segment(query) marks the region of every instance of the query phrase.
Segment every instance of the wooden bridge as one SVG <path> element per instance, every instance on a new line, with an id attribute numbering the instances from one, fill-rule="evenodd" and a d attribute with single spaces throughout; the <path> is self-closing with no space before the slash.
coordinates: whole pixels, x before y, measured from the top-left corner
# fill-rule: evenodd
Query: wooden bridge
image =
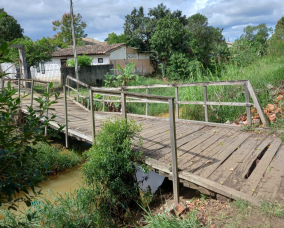
<path id="1" fill-rule="evenodd" d="M 95 132 L 99 131 L 103 119 L 116 117 L 133 118 L 137 124 L 142 124 L 143 148 L 133 148 L 143 150 L 146 157 L 145 163 L 154 171 L 173 180 L 175 202 L 178 203 L 179 182 L 190 188 L 197 189 L 202 193 L 235 199 L 241 198 L 255 204 L 260 204 L 260 200 L 282 200 L 284 196 L 283 178 L 284 170 L 284 147 L 282 141 L 277 136 L 266 134 L 265 130 L 251 131 L 242 131 L 241 127 L 224 124 L 212 123 L 208 122 L 207 105 L 223 105 L 242 106 L 246 107 L 248 120 L 251 120 L 250 107 L 254 106 L 258 111 L 264 125 L 268 128 L 268 123 L 252 87 L 249 81 L 234 81 L 178 84 L 111 88 L 95 88 L 69 77 L 68 76 L 62 98 L 51 107 L 55 109 L 56 120 L 51 123 L 51 127 L 56 128 L 65 124 L 66 146 L 68 147 L 68 135 L 92 143 L 95 136 Z M 246 98 L 246 102 L 242 103 L 226 102 L 207 102 L 207 86 L 240 85 L 244 86 Z M 179 104 L 195 104 L 204 105 L 206 122 L 185 120 L 174 117 L 174 106 L 176 105 L 176 116 L 178 117 Z M 178 88 L 187 86 L 203 86 L 204 96 L 204 101 L 178 101 Z M 169 105 L 169 119 L 165 118 L 152 117 L 148 115 L 148 103 L 165 103 Z M 102 102 L 121 102 L 121 113 L 107 112 L 94 112 L 94 100 Z M 126 113 L 126 102 L 146 102 L 146 115 L 138 115 Z M 176 87 L 176 97 L 166 97 L 147 94 L 150 88 L 160 88 L 163 87 Z M 32 101 L 36 93 L 31 94 L 22 100 L 22 110 L 28 114 L 26 106 L 32 104 L 35 109 L 37 105 Z M 146 88 L 146 94 L 141 94 L 126 92 L 129 88 Z M 89 96 L 82 96 L 79 92 L 79 86 L 86 87 L 89 91 Z M 80 97 L 87 99 L 90 110 L 77 102 Z M 103 99 L 94 99 L 93 93 L 103 95 Z M 70 97 L 70 90 L 74 90 L 78 98 Z M 118 100 L 106 100 L 113 96 L 122 98 Z M 27 93 L 33 89 L 24 89 Z M 77 85 L 76 89 L 70 86 Z"/>

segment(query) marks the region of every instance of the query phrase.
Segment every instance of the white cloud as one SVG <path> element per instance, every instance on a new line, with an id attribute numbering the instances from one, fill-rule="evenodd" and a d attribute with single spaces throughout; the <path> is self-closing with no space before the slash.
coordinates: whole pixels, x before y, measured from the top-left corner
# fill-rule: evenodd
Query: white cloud
<path id="1" fill-rule="evenodd" d="M 276 23 L 284 13 L 284 7 L 283 0 L 163 0 L 165 1 L 157 0 L 102 0 L 98 1 L 92 0 L 73 0 L 75 13 L 80 12 L 87 24 L 86 33 L 91 37 L 95 37 L 101 40 L 105 39 L 108 33 L 115 32 L 119 34 L 123 32 L 123 26 L 126 15 L 131 13 L 134 7 L 138 8 L 144 6 L 144 13 L 148 14 L 148 9 L 156 6 L 162 2 L 173 11 L 176 10 L 181 10 L 185 15 L 189 16 L 198 12 L 204 14 L 209 19 L 209 24 L 217 27 L 224 28 L 223 32 L 225 36 L 234 39 L 240 36 L 244 27 L 249 24 L 253 25 L 257 25 L 261 23 L 265 23 L 270 27 L 274 27 Z M 52 20 L 61 19 L 62 15 L 70 11 L 69 4 L 69 0 L 1 0 L 1 5 L 8 14 L 14 16 L 25 30 L 24 35 L 30 36 L 33 39 L 39 39 L 45 36 L 52 36 L 56 33 L 52 31 Z"/>

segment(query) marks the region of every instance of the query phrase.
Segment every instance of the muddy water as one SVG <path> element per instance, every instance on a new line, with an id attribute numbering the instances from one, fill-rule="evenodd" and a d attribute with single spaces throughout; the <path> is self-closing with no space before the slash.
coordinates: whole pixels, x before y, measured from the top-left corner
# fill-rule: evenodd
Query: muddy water
<path id="1" fill-rule="evenodd" d="M 39 201 L 41 197 L 45 197 L 47 199 L 51 199 L 50 193 L 49 195 L 48 193 L 50 189 L 54 194 L 59 193 L 63 194 L 66 192 L 70 193 L 80 186 L 82 186 L 83 185 L 82 180 L 81 167 L 79 166 L 65 171 L 57 175 L 49 177 L 46 181 L 40 183 L 39 185 L 42 189 L 42 193 L 37 199 L 37 201 Z M 23 211 L 27 208 L 25 202 L 21 202 L 17 204 L 19 209 L 19 210 Z M 17 195 L 17 199 L 19 197 L 24 197 L 24 193 L 21 193 Z M 21 212 L 16 212 L 12 211 L 16 214 L 18 214 Z M 3 219 L 3 215 L 2 218 L 0 213 L 0 215 L 0 219 Z"/>

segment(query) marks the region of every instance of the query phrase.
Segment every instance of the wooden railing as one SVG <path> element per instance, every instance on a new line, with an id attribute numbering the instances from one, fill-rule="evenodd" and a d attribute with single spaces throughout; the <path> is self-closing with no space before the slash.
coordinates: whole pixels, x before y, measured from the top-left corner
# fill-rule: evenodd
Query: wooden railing
<path id="1" fill-rule="evenodd" d="M 149 89 L 158 88 L 175 88 L 175 92 L 176 118 L 179 119 L 179 105 L 185 105 L 183 104 L 194 105 L 204 105 L 204 110 L 205 122 L 209 122 L 208 109 L 208 105 L 218 105 L 244 107 L 246 107 L 247 120 L 249 127 L 252 123 L 251 118 L 251 107 L 255 107 L 257 110 L 264 127 L 268 127 L 269 123 L 261 107 L 260 103 L 252 86 L 249 80 L 240 80 L 238 81 L 221 81 L 209 82 L 187 83 L 161 84 L 144 86 L 130 86 L 107 88 L 102 89 L 105 90 L 112 90 L 125 91 L 131 89 L 145 89 L 147 94 L 149 94 Z M 245 101 L 241 103 L 239 102 L 222 102 L 210 101 L 208 100 L 207 91 L 208 86 L 235 86 L 237 85 L 245 86 L 244 87 Z M 196 87 L 201 85 L 203 88 L 203 101 L 179 101 L 179 87 Z M 147 117 L 149 114 L 149 103 L 165 103 L 162 101 L 149 102 L 138 99 L 133 100 L 128 99 L 126 102 L 137 103 L 146 103 L 146 107 L 145 114 Z M 103 102 L 103 113 L 105 110 L 105 102 L 122 102 L 119 100 L 113 100 L 105 99 L 105 95 L 102 99 L 93 99 L 96 101 Z M 79 95 L 79 91 L 71 88 L 77 92 L 77 100 L 78 102 L 79 96 L 88 99 L 88 109 L 89 107 L 89 97 Z M 77 82 L 77 80 L 67 76 L 68 83 L 70 79 Z M 80 81 L 80 84 L 88 88 L 91 88 L 83 82 L 83 85 Z M 201 122 L 192 120 L 191 122 Z M 252 99 L 253 103 L 250 102 L 250 98 Z M 100 87 L 95 89 L 101 89 Z"/>
<path id="2" fill-rule="evenodd" d="M 170 97 L 154 95 L 146 94 L 135 93 L 123 91 L 111 90 L 102 89 L 102 88 L 91 87 L 73 78 L 67 77 L 68 81 L 72 80 L 79 84 L 89 88 L 90 109 L 92 124 L 92 135 L 93 143 L 95 143 L 95 125 L 94 102 L 94 96 L 93 98 L 94 93 L 97 94 L 109 96 L 121 97 L 121 110 L 122 118 L 127 120 L 127 116 L 126 105 L 127 98 L 134 99 L 144 102 L 159 102 L 168 103 L 169 107 L 170 133 L 171 142 L 172 160 L 172 166 L 174 195 L 174 200 L 177 205 L 179 198 L 179 189 L 178 191 L 179 186 L 178 175 L 177 154 L 176 137 L 176 132 L 174 112 L 174 97 Z M 73 89 L 67 82 L 63 88 L 64 96 L 65 118 L 65 135 L 66 147 L 69 148 L 68 135 L 68 120 L 67 93 L 66 89 Z M 79 88 L 77 85 L 77 90 L 74 89 L 77 93 Z M 77 94 L 77 100 L 79 97 Z"/>
<path id="3" fill-rule="evenodd" d="M 17 82 L 18 96 L 20 99 L 21 91 L 21 83 L 26 82 L 31 84 L 30 87 L 31 92 L 30 97 L 30 107 L 33 107 L 34 93 L 34 83 L 38 83 L 47 85 L 46 86 L 46 90 L 48 94 L 49 90 L 49 86 L 50 82 L 46 81 L 30 79 L 20 79 L 22 78 L 16 79 L 10 78 L 6 76 L 3 76 L 1 80 L 1 91 L 3 91 L 5 85 L 5 81 L 16 82 Z M 47 125 L 45 128 L 45 136 L 47 136 Z M 48 117 L 48 110 L 46 110 L 46 117 Z"/>

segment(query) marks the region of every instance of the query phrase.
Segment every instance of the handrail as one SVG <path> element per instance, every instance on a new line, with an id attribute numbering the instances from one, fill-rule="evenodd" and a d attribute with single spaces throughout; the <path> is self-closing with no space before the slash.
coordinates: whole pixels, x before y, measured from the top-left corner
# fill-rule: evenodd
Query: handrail
<path id="1" fill-rule="evenodd" d="M 257 97 L 249 80 L 222 81 L 197 82 L 193 83 L 181 83 L 163 84 L 132 86 L 111 87 L 107 88 L 95 87 L 91 87 L 84 83 L 69 76 L 67 76 L 68 81 L 69 79 L 95 91 L 96 90 L 98 94 L 112 96 L 113 96 L 129 89 L 146 89 L 146 94 L 149 94 L 149 89 L 158 88 L 175 88 L 175 96 L 176 114 L 176 118 L 179 119 L 179 105 L 182 104 L 203 105 L 204 107 L 205 122 L 209 122 L 208 109 L 208 105 L 218 105 L 244 107 L 246 107 L 248 125 L 250 126 L 252 124 L 251 119 L 251 107 L 255 106 L 265 127 L 269 126 L 269 123 L 260 105 L 260 103 Z M 225 85 L 239 85 L 244 86 L 245 98 L 245 102 L 220 102 L 208 101 L 207 90 L 207 86 L 223 86 Z M 203 101 L 180 101 L 178 91 L 179 87 L 195 87 L 198 86 L 203 86 Z M 151 99 L 152 100 L 144 100 L 140 97 L 133 98 L 136 100 L 131 100 L 127 99 L 126 102 L 137 103 L 146 103 L 146 116 L 150 115 L 149 114 L 149 103 L 167 103 L 167 101 Z M 105 102 L 122 102 L 119 100 L 113 100 L 105 99 L 104 95 L 102 99 L 93 99 L 96 101 L 103 102 L 103 112 L 104 110 Z M 105 93 L 105 91 L 117 91 L 117 93 Z M 86 97 L 88 100 L 88 105 L 90 101 L 90 97 Z M 77 102 L 79 98 L 79 94 L 77 94 Z M 253 103 L 249 102 L 252 97 Z M 69 92 L 69 86 L 68 89 Z"/>

